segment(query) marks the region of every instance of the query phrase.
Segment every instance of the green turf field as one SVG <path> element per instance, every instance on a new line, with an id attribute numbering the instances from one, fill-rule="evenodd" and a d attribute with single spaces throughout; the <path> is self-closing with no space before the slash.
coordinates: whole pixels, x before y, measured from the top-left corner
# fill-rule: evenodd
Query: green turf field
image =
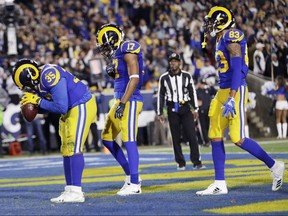
<path id="1" fill-rule="evenodd" d="M 284 183 L 281 189 L 276 192 L 271 191 L 271 185 L 272 181 L 269 170 L 262 162 L 233 144 L 226 141 L 226 157 L 225 174 L 229 192 L 227 195 L 217 196 L 196 196 L 196 191 L 205 189 L 214 180 L 214 171 L 211 153 L 211 148 L 201 147 L 201 157 L 206 169 L 194 170 L 189 159 L 189 147 L 183 143 L 183 148 L 187 162 L 185 171 L 177 171 L 171 146 L 139 146 L 140 164 L 139 169 L 142 180 L 142 195 L 120 197 L 115 194 L 123 184 L 124 175 L 122 170 L 110 154 L 100 153 L 85 153 L 85 169 L 83 174 L 82 185 L 86 200 L 83 204 L 55 204 L 50 202 L 50 198 L 58 196 L 63 189 L 65 182 L 63 174 L 62 156 L 58 153 L 41 156 L 6 156 L 1 159 L 0 180 L 0 206 L 2 210 L 1 215 L 109 215 L 254 215 L 288 215 L 288 171 L 284 175 Z M 288 163 L 288 141 L 284 140 L 263 139 L 258 141 L 262 147 L 270 153 L 273 158 Z"/>

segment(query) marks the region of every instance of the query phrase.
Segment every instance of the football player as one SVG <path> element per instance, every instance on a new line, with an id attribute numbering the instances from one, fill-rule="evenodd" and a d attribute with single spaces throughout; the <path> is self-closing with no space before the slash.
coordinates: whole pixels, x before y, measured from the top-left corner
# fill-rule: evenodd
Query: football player
<path id="1" fill-rule="evenodd" d="M 37 62 L 29 59 L 20 59 L 15 65 L 13 69 L 13 78 L 14 82 L 24 93 L 19 104 L 23 105 L 30 103 L 34 104 L 40 108 L 40 112 L 50 112 L 61 113 L 61 117 L 59 121 L 59 133 L 61 137 L 61 150 L 63 157 L 63 163 L 66 182 L 65 191 L 58 197 L 51 199 L 51 202 L 57 203 L 70 202 L 84 202 L 85 198 L 81 186 L 82 173 L 84 168 L 83 145 L 87 137 L 91 125 L 96 119 L 97 107 L 95 97 L 92 96 L 87 86 L 69 72 L 57 65 L 51 64 L 46 64 L 40 67 Z"/>
<path id="2" fill-rule="evenodd" d="M 215 181 L 205 190 L 196 192 L 197 195 L 219 195 L 228 193 L 224 172 L 225 160 L 225 152 L 223 140 L 225 129 L 229 126 L 231 141 L 257 158 L 265 163 L 271 171 L 273 177 L 272 190 L 276 191 L 280 189 L 283 183 L 284 167 L 284 163 L 273 160 L 261 147 L 257 142 L 252 139 L 245 137 L 245 109 L 248 92 L 245 80 L 248 70 L 248 56 L 247 43 L 243 32 L 238 29 L 234 29 L 234 17 L 231 11 L 224 7 L 217 6 L 212 8 L 205 17 L 203 26 L 204 30 L 205 38 L 203 46 L 205 46 L 206 37 L 209 33 L 211 37 L 216 37 L 216 46 L 215 59 L 217 63 L 219 78 L 219 89 L 215 97 L 211 102 L 209 113 L 210 120 L 209 137 L 211 140 L 213 163 L 214 161 Z"/>
<path id="3" fill-rule="evenodd" d="M 131 40 L 124 41 L 124 33 L 119 27 L 113 24 L 106 24 L 99 29 L 96 36 L 98 52 L 102 54 L 108 63 L 106 68 L 107 74 L 114 79 L 114 103 L 109 112 L 106 119 L 105 126 L 102 132 L 102 140 L 103 144 L 111 153 L 119 163 L 123 169 L 126 175 L 125 182 L 122 188 L 116 193 L 121 196 L 141 193 L 141 188 L 138 171 L 139 163 L 139 156 L 136 142 L 138 127 L 138 117 L 142 109 L 143 103 L 143 99 L 140 91 L 142 84 L 142 79 L 143 63 L 141 46 L 138 42 Z M 127 159 L 118 143 L 114 140 L 120 132 L 122 141 L 127 151 L 128 159 Z"/>

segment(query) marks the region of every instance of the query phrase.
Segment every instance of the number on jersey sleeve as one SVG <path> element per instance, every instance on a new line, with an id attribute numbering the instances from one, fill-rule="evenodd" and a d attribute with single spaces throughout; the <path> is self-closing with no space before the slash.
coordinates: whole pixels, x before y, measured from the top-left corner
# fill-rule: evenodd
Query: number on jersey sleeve
<path id="1" fill-rule="evenodd" d="M 122 46 L 121 48 L 122 52 L 127 53 L 132 53 L 137 54 L 139 53 L 141 49 L 141 45 L 138 42 L 134 41 L 125 41 Z"/>
<path id="2" fill-rule="evenodd" d="M 227 31 L 224 36 L 224 39 L 227 44 L 227 42 L 229 43 L 233 43 L 242 41 L 244 37 L 244 33 L 241 31 L 237 29 L 232 29 L 228 31 Z"/>
<path id="3" fill-rule="evenodd" d="M 41 74 L 41 81 L 44 86 L 49 89 L 50 88 L 54 86 L 59 82 L 60 78 L 60 72 L 55 68 L 51 66 L 44 69 Z"/>

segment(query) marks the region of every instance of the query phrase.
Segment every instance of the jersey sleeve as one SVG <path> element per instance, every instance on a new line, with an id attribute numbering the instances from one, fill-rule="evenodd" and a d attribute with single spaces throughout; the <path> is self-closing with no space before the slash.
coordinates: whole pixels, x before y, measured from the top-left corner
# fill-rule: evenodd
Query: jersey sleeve
<path id="1" fill-rule="evenodd" d="M 122 44 L 121 51 L 124 53 L 126 53 L 139 54 L 141 49 L 141 45 L 137 42 L 132 40 L 128 41 L 126 41 Z"/>
<path id="2" fill-rule="evenodd" d="M 41 76 L 40 81 L 43 86 L 45 86 L 46 89 L 50 89 L 58 83 L 60 79 L 60 73 L 56 68 L 51 65 L 51 66 L 44 67 L 41 73 Z"/>
<path id="3" fill-rule="evenodd" d="M 234 43 L 238 43 L 242 41 L 244 38 L 244 33 L 241 31 L 237 29 L 232 29 L 228 31 L 227 31 L 224 36 L 224 40 L 226 44 Z"/>
<path id="4" fill-rule="evenodd" d="M 68 111 L 68 101 L 67 88 L 67 84 L 66 79 L 60 79 L 60 81 L 58 81 L 57 85 L 49 90 L 52 98 L 53 100 L 42 99 L 40 103 L 40 108 L 41 108 L 50 112 L 52 112 L 64 114 Z"/>

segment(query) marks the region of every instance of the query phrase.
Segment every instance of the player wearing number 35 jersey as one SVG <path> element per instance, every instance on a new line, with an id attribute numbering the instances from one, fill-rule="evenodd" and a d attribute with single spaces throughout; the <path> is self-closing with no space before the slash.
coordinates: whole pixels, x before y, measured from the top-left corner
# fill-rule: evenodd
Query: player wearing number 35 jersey
<path id="1" fill-rule="evenodd" d="M 61 150 L 63 157 L 64 171 L 66 183 L 65 191 L 58 197 L 51 199 L 51 202 L 59 203 L 68 202 L 84 202 L 85 200 L 81 185 L 82 173 L 84 168 L 83 145 L 88 135 L 91 124 L 96 121 L 96 117 L 97 109 L 95 97 L 92 96 L 87 86 L 69 72 L 57 65 L 51 64 L 46 64 L 40 67 L 37 62 L 29 59 L 20 59 L 13 68 L 13 78 L 14 82 L 24 93 L 20 103 L 23 105 L 30 103 L 34 104 L 39 107 L 40 112 L 54 112 L 62 114 L 59 123 L 59 134 L 61 137 Z"/>
<path id="2" fill-rule="evenodd" d="M 234 24 L 234 17 L 231 11 L 224 7 L 215 6 L 211 9 L 205 18 L 204 27 L 204 41 L 202 45 L 206 46 L 206 38 L 209 33 L 211 37 L 216 37 L 216 43 L 215 58 L 217 65 L 219 77 L 219 84 L 220 88 L 211 103 L 209 111 L 210 124 L 209 133 L 209 137 L 211 140 L 212 154 L 215 172 L 215 182 L 209 186 L 206 190 L 196 192 L 197 195 L 212 195 L 227 194 L 228 190 L 226 184 L 224 172 L 225 160 L 225 152 L 223 140 L 225 129 L 229 127 L 231 141 L 265 163 L 271 169 L 273 178 L 272 188 L 273 192 L 279 190 L 283 183 L 284 167 L 284 163 L 275 161 L 262 149 L 260 145 L 252 139 L 245 137 L 244 127 L 245 113 L 245 109 L 248 92 L 245 80 L 248 70 L 248 53 L 246 40 L 242 31 L 233 28 Z"/>

